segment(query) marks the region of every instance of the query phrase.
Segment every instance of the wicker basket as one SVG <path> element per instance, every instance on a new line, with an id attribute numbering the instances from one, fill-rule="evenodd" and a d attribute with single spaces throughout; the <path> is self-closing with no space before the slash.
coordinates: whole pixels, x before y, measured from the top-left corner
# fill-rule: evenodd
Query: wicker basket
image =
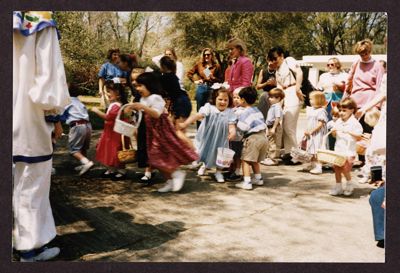
<path id="1" fill-rule="evenodd" d="M 137 156 L 136 158 L 137 153 L 136 150 L 133 149 L 131 145 L 130 144 L 128 150 L 125 146 L 125 139 L 124 135 L 121 135 L 122 149 L 121 151 L 118 151 L 117 157 L 118 155 L 118 159 L 121 163 L 125 163 L 125 164 L 129 163 L 133 163 L 137 161 Z"/>
<path id="2" fill-rule="evenodd" d="M 120 119 L 121 114 L 123 110 L 127 105 L 125 105 L 120 108 L 116 118 L 115 123 L 113 130 L 116 132 L 129 137 L 132 137 L 134 133 L 135 127 L 136 129 L 139 125 L 142 117 L 142 112 L 140 111 L 133 111 L 133 118 L 131 122 L 131 123 L 126 122 Z"/>
<path id="3" fill-rule="evenodd" d="M 324 149 L 318 149 L 317 154 L 317 160 L 323 163 L 327 163 L 335 165 L 341 167 L 345 164 L 348 157 L 347 155 L 330 150 Z M 322 147 L 326 147 L 326 142 L 328 137 L 331 132 L 329 132 L 324 136 L 322 144 Z M 348 147 L 350 144 L 350 142 L 348 142 Z"/>

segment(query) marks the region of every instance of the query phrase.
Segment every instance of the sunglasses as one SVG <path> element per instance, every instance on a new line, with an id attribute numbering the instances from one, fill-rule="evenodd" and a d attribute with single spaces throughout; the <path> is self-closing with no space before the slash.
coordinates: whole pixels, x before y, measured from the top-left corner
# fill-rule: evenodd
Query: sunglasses
<path id="1" fill-rule="evenodd" d="M 334 64 L 329 64 L 328 62 L 327 67 L 334 67 L 336 65 Z"/>
<path id="2" fill-rule="evenodd" d="M 211 56 L 211 54 L 203 54 L 203 56 Z"/>

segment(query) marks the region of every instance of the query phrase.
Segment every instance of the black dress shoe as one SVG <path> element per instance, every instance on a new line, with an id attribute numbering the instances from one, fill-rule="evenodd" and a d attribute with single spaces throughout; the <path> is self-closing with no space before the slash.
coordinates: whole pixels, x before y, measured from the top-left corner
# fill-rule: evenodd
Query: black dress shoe
<path id="1" fill-rule="evenodd" d="M 380 240 L 379 240 L 376 245 L 377 247 L 384 248 L 384 239 Z"/>
<path id="2" fill-rule="evenodd" d="M 112 172 L 112 173 L 105 171 L 107 172 L 102 173 L 101 176 L 103 178 L 110 178 L 114 177 L 115 173 Z"/>
<path id="3" fill-rule="evenodd" d="M 114 181 L 123 180 L 125 179 L 127 175 L 126 174 L 122 174 L 122 173 L 117 172 L 110 178 Z"/>
<path id="4" fill-rule="evenodd" d="M 242 176 L 238 175 L 234 172 L 230 173 L 227 174 L 229 175 L 224 176 L 225 180 L 228 181 L 232 182 L 241 180 L 242 178 Z"/>

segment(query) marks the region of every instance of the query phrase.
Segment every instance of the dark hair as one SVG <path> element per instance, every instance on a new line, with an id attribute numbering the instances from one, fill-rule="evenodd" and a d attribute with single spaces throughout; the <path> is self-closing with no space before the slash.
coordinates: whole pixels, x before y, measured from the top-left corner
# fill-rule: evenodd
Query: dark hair
<path id="1" fill-rule="evenodd" d="M 285 95 L 283 90 L 279 88 L 274 88 L 269 91 L 268 92 L 269 97 L 280 98 L 281 100 L 284 99 Z"/>
<path id="2" fill-rule="evenodd" d="M 128 66 L 129 70 L 130 72 L 134 66 L 133 63 L 131 56 L 127 54 L 121 54 L 120 57 L 120 62 L 126 62 Z"/>
<path id="3" fill-rule="evenodd" d="M 115 83 L 111 80 L 107 80 L 105 83 L 105 85 L 107 89 L 111 89 L 118 92 L 119 97 L 120 101 L 122 104 L 126 104 L 128 102 L 126 93 L 125 92 L 124 87 L 119 83 Z"/>
<path id="4" fill-rule="evenodd" d="M 209 102 L 212 105 L 216 105 L 216 98 L 222 93 L 226 93 L 228 96 L 228 107 L 232 107 L 233 105 L 233 99 L 232 95 L 230 91 L 222 87 L 221 88 L 213 90 L 210 97 Z"/>
<path id="5" fill-rule="evenodd" d="M 239 97 L 245 100 L 246 102 L 247 103 L 251 105 L 255 103 L 257 99 L 258 95 L 258 94 L 255 88 L 251 86 L 247 87 L 244 87 L 239 93 Z"/>
<path id="6" fill-rule="evenodd" d="M 113 49 L 109 49 L 107 55 L 107 59 L 110 60 L 111 60 L 112 54 L 114 53 L 118 53 L 119 55 L 120 51 L 119 48 L 111 48 Z"/>
<path id="7" fill-rule="evenodd" d="M 176 62 L 171 58 L 167 56 L 163 56 L 160 60 L 160 67 L 164 68 L 169 71 L 173 73 L 176 73 Z"/>
<path id="8" fill-rule="evenodd" d="M 80 95 L 80 91 L 79 86 L 75 83 L 68 83 L 69 96 L 70 95 L 72 97 L 76 97 Z"/>
<path id="9" fill-rule="evenodd" d="M 165 92 L 162 90 L 159 76 L 156 73 L 152 72 L 145 72 L 141 74 L 136 78 L 136 83 L 139 84 L 144 85 L 151 94 L 158 94 L 164 97 L 166 96 Z"/>
<path id="10" fill-rule="evenodd" d="M 281 46 L 278 46 L 271 48 L 268 52 L 267 56 L 267 60 L 269 60 L 273 61 L 275 58 L 276 57 L 275 54 L 279 56 L 283 56 L 285 58 L 289 56 L 289 52 L 284 50 Z"/>

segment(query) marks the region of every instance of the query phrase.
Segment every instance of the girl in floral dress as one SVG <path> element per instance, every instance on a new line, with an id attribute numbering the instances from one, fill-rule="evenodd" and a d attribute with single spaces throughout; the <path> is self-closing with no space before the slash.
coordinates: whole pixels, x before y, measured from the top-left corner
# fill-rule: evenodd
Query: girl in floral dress
<path id="1" fill-rule="evenodd" d="M 327 133 L 327 129 L 328 115 L 325 107 L 327 103 L 324 93 L 320 91 L 312 91 L 310 94 L 310 101 L 311 107 L 307 107 L 307 130 L 303 133 L 307 138 L 307 151 L 313 155 L 310 165 L 304 168 L 303 171 L 308 171 L 313 174 L 322 174 L 322 164 L 317 161 L 316 155 L 318 149 L 324 149 L 327 147 L 322 147 L 323 139 L 324 135 Z"/>
<path id="2" fill-rule="evenodd" d="M 146 128 L 146 148 L 148 159 L 148 163 L 150 167 L 158 169 L 167 180 L 165 186 L 157 190 L 160 192 L 179 191 L 183 186 L 186 173 L 177 169 L 181 166 L 190 163 L 198 158 L 197 154 L 190 146 L 177 136 L 175 127 L 168 117 L 165 107 L 165 102 L 161 95 L 159 80 L 155 74 L 150 72 L 145 72 L 137 77 L 135 86 L 141 97 L 140 102 L 130 104 L 126 108 L 126 113 L 133 109 L 143 111 Z"/>

